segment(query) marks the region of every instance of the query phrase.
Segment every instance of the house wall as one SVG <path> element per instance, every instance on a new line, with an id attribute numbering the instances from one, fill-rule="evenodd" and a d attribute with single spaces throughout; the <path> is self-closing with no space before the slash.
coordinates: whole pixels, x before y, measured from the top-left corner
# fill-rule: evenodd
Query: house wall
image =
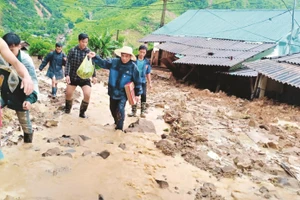
<path id="1" fill-rule="evenodd" d="M 295 105 L 300 105 L 300 89 L 286 84 L 281 83 L 272 79 L 268 79 L 265 95 L 266 97 L 285 103 L 287 103 Z"/>

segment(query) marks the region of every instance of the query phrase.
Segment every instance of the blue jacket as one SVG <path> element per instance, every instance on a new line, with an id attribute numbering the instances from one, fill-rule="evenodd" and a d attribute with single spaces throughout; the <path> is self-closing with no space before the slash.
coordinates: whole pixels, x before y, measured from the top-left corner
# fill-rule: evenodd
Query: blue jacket
<path id="1" fill-rule="evenodd" d="M 57 53 L 54 49 L 54 51 L 49 53 L 44 59 L 39 67 L 39 70 L 43 70 L 43 69 L 49 62 L 49 67 L 47 72 L 46 75 L 47 77 L 52 78 L 55 76 L 57 80 L 63 79 L 64 77 L 63 67 L 62 67 L 64 64 L 64 59 L 66 56 L 63 52 L 59 53 Z"/>
<path id="2" fill-rule="evenodd" d="M 148 59 L 144 58 L 144 63 L 141 73 L 140 71 L 140 75 L 142 83 L 146 83 L 147 82 L 146 75 L 151 73 L 151 68 L 150 61 Z M 134 61 L 136 64 L 137 65 L 138 60 L 136 61 Z M 138 57 L 136 58 L 138 59 Z"/>
<path id="3" fill-rule="evenodd" d="M 111 98 L 116 99 L 128 98 L 126 96 L 124 85 L 130 82 L 134 82 L 135 88 L 135 95 L 139 97 L 142 93 L 142 85 L 140 76 L 136 65 L 133 61 L 129 61 L 128 63 L 123 64 L 120 58 L 114 58 L 108 59 L 106 60 L 97 55 L 97 56 L 93 58 L 93 62 L 100 67 L 105 69 L 109 69 L 110 71 L 109 75 L 108 88 L 108 94 Z"/>

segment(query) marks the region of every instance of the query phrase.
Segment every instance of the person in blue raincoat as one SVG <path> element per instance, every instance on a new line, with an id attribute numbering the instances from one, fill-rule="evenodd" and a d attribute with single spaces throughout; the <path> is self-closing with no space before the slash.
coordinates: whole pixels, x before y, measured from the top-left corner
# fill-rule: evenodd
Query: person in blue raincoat
<path id="1" fill-rule="evenodd" d="M 135 63 L 136 58 L 131 47 L 127 46 L 124 46 L 120 49 L 116 49 L 115 54 L 119 57 L 117 58 L 102 59 L 99 55 L 97 55 L 93 52 L 88 53 L 89 57 L 92 57 L 94 63 L 100 67 L 105 69 L 109 69 L 110 73 L 109 72 L 108 89 L 108 94 L 110 97 L 110 110 L 112 115 L 114 119 L 115 127 L 116 130 L 123 130 L 124 123 L 125 117 L 125 107 L 127 100 L 125 89 L 125 85 L 130 82 L 134 82 L 135 88 L 134 87 L 137 103 L 139 100 L 140 96 L 142 93 L 142 87 L 141 78 L 139 72 Z"/>
<path id="2" fill-rule="evenodd" d="M 64 74 L 63 67 L 65 65 L 67 57 L 66 56 L 62 51 L 62 44 L 60 43 L 56 43 L 55 48 L 55 50 L 47 54 L 47 55 L 44 59 L 39 67 L 39 70 L 42 71 L 46 66 L 49 62 L 49 66 L 46 75 L 47 77 L 51 78 L 52 82 L 52 90 L 51 94 L 52 98 L 56 98 L 57 90 L 57 84 L 58 84 L 57 80 L 60 80 L 64 78 Z"/>

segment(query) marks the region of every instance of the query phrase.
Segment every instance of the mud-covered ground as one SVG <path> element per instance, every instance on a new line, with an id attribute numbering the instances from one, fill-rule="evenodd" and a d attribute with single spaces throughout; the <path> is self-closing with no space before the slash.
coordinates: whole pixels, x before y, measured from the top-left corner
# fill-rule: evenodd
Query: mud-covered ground
<path id="1" fill-rule="evenodd" d="M 241 199 L 300 199 L 300 121 L 299 108 L 291 105 L 276 103 L 266 99 L 250 101 L 226 95 L 224 92 L 214 93 L 207 90 L 202 90 L 182 84 L 171 78 L 167 78 L 158 71 L 152 71 L 153 87 L 148 93 L 148 109 L 149 115 L 158 109 L 162 109 L 164 114 L 155 116 L 155 118 L 164 120 L 170 126 L 162 127 L 156 127 L 156 129 L 162 128 L 163 132 L 158 136 L 151 139 L 157 151 L 165 154 L 166 159 L 176 159 L 180 157 L 197 168 L 209 174 L 209 180 L 195 177 L 196 185 L 187 194 L 192 198 L 178 198 L 178 200 L 189 199 Z M 47 95 L 50 90 L 49 81 L 40 80 L 41 99 L 31 111 L 35 132 L 57 125 L 60 118 L 64 104 L 64 96 L 60 95 L 57 99 L 49 99 Z M 2 139 L 6 139 L 4 145 L 9 146 L 15 145 L 20 139 L 13 136 L 12 132 L 18 128 L 18 122 L 14 116 L 14 112 L 6 110 L 4 114 L 4 127 L 2 131 Z M 106 86 L 108 71 L 104 70 L 97 71 L 98 82 Z M 156 180 L 160 188 L 171 187 L 172 182 Z M 65 92 L 63 87 L 58 90 L 61 95 Z M 179 189 L 175 186 L 173 190 L 178 193 Z M 161 196 L 153 199 L 166 199 Z M 134 119 L 126 117 L 126 121 Z M 78 91 L 74 96 L 79 96 Z M 44 119 L 55 119 L 52 121 Z M 77 99 L 77 104 L 81 101 Z M 90 105 L 89 110 L 93 110 Z"/>

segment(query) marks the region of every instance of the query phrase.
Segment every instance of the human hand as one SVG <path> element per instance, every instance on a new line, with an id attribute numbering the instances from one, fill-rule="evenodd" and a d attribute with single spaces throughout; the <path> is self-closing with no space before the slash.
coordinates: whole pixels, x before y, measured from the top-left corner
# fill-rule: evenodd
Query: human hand
<path id="1" fill-rule="evenodd" d="M 148 86 L 149 86 L 149 90 L 153 89 L 152 88 L 152 82 L 150 82 Z"/>
<path id="2" fill-rule="evenodd" d="M 30 110 L 31 106 L 31 103 L 28 101 L 24 101 L 23 104 L 23 109 L 26 110 Z"/>
<path id="3" fill-rule="evenodd" d="M 30 95 L 33 91 L 34 86 L 33 83 L 33 82 L 30 76 L 27 76 L 23 78 L 21 84 L 21 89 L 24 88 L 24 92 L 26 95 Z"/>
<path id="4" fill-rule="evenodd" d="M 96 53 L 94 52 L 89 52 L 88 55 L 88 57 L 92 58 L 96 56 Z"/>
<path id="5" fill-rule="evenodd" d="M 65 79 L 66 83 L 68 84 L 72 83 L 70 81 L 70 77 L 68 76 L 66 76 Z"/>

